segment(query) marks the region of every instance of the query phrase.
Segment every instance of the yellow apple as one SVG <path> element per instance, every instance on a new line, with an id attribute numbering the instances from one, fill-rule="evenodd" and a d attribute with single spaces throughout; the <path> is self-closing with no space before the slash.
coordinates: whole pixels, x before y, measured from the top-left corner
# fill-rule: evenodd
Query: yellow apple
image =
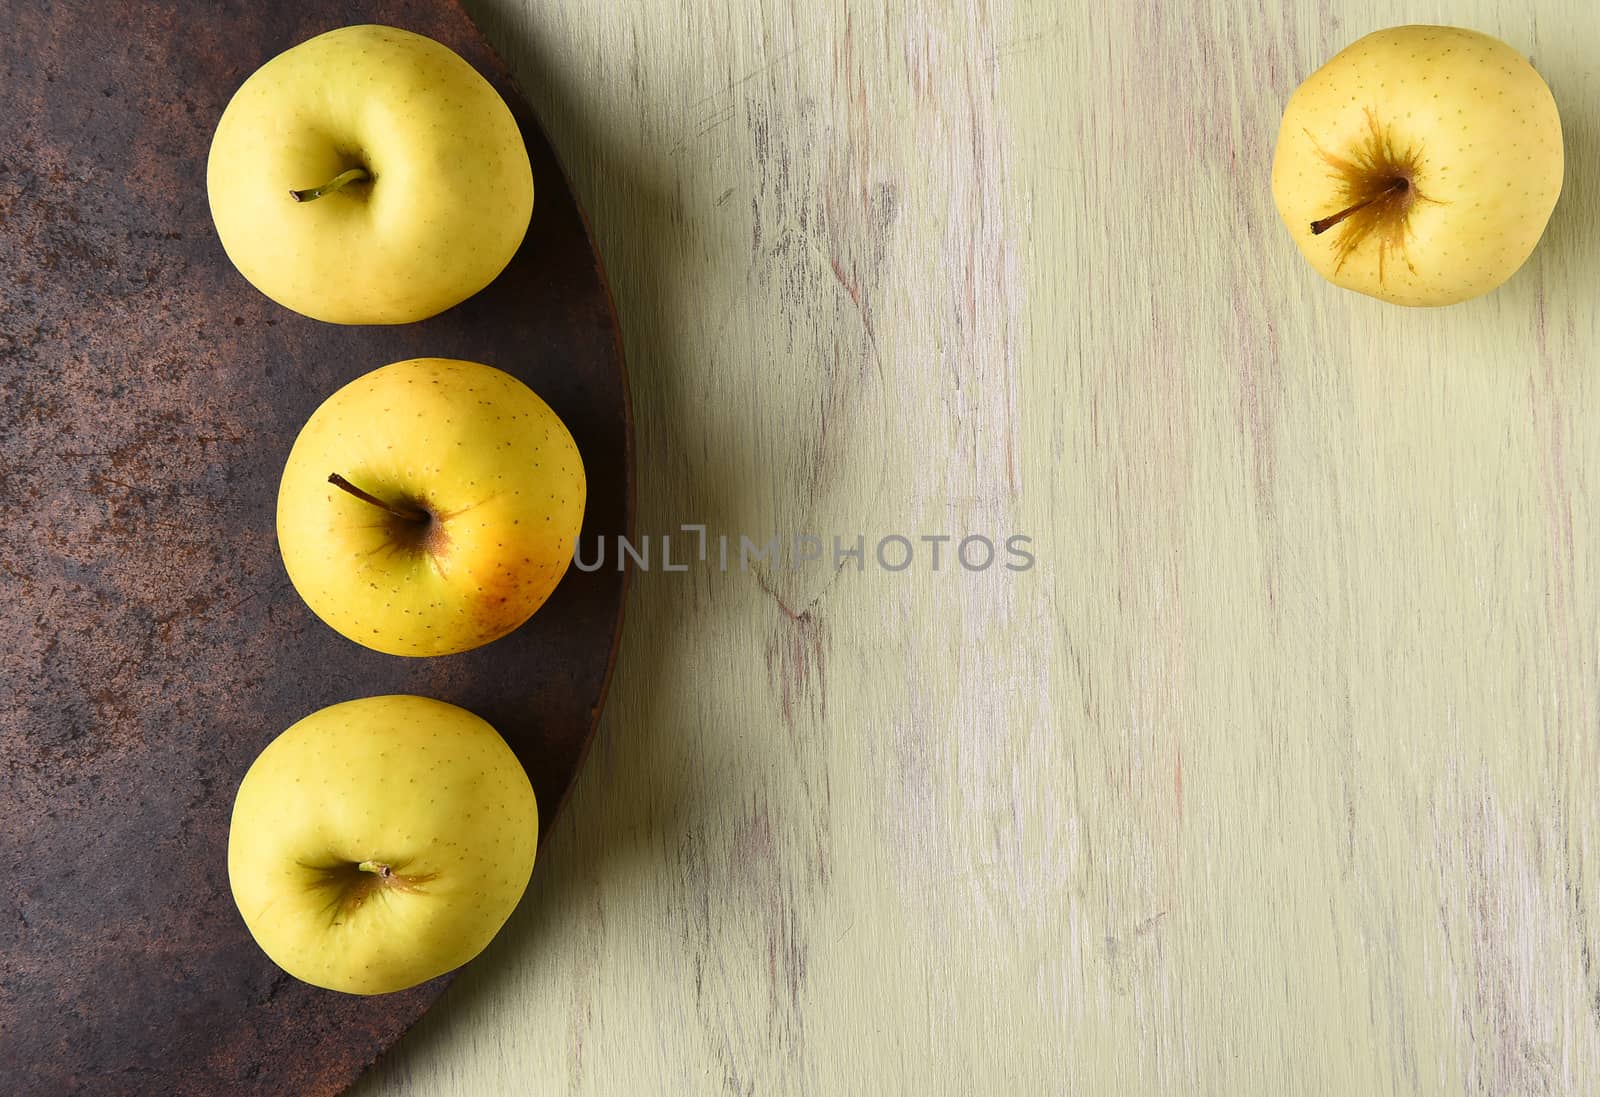
<path id="1" fill-rule="evenodd" d="M 1505 43 L 1476 31 L 1440 26 L 1405 26 L 1368 34 L 1336 55 L 1295 90 L 1284 112 L 1273 163 L 1272 188 L 1278 211 L 1301 252 L 1318 272 L 1335 284 L 1391 302 L 1414 306 L 1446 305 L 1483 294 L 1503 283 L 1524 263 L 1542 234 L 1561 190 L 1564 158 L 1559 116 L 1550 90 L 1528 61 Z"/>
<path id="2" fill-rule="evenodd" d="M 426 698 L 393 694 L 336 704 L 305 717 L 274 739 L 250 766 L 237 792 L 229 834 L 228 867 L 232 894 L 250 933 L 271 959 L 292 976 L 317 986 L 357 994 L 385 993 L 410 987 L 452 970 L 480 953 L 512 913 L 529 881 L 537 847 L 538 815 L 534 792 L 519 761 L 492 726 L 463 708 Z"/>
<path id="3" fill-rule="evenodd" d="M 582 522 L 586 488 L 583 464 L 574 440 L 554 411 L 521 381 L 487 365 L 438 357 L 395 362 L 356 379 L 334 393 L 313 413 L 291 448 L 281 480 L 277 508 L 277 534 L 286 570 L 297 591 L 316 615 L 343 635 L 368 647 L 395 655 L 426 656 L 462 652 L 501 637 L 524 623 L 545 601 L 568 568 Z"/>
<path id="4" fill-rule="evenodd" d="M 526 233 L 534 198 L 530 162 L 516 122 L 502 98 L 466 61 L 437 41 L 392 27 L 361 24 L 328 32 L 281 53 L 250 76 L 228 104 L 214 134 L 206 174 L 212 216 L 226 253 L 245 278 L 279 304 L 316 319 L 345 324 L 395 324 L 423 319 L 455 305 L 488 285 L 509 262 Z"/>

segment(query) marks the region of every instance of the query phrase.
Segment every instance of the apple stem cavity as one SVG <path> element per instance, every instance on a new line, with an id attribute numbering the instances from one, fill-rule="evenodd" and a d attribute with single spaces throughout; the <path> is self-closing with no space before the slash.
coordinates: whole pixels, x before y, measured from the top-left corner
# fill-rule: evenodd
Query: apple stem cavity
<path id="1" fill-rule="evenodd" d="M 300 190 L 290 189 L 289 194 L 296 203 L 312 201 L 334 192 L 350 183 L 370 180 L 371 176 L 364 168 L 356 167 L 343 172 L 327 182 L 319 186 Z"/>
<path id="2" fill-rule="evenodd" d="M 373 860 L 368 860 L 358 863 L 357 868 L 363 872 L 376 873 L 380 878 L 389 879 L 392 875 L 391 865 Z"/>
<path id="3" fill-rule="evenodd" d="M 411 522 L 426 523 L 432 520 L 428 512 L 412 507 L 392 505 L 357 487 L 337 473 L 329 474 L 328 482 L 356 497 L 383 510 L 394 517 Z"/>
<path id="4" fill-rule="evenodd" d="M 1318 235 L 1337 225 L 1353 214 L 1374 203 L 1394 195 L 1406 192 L 1409 188 L 1409 181 L 1403 177 L 1395 177 L 1383 191 L 1325 218 L 1311 222 L 1310 228 L 1313 235 Z"/>

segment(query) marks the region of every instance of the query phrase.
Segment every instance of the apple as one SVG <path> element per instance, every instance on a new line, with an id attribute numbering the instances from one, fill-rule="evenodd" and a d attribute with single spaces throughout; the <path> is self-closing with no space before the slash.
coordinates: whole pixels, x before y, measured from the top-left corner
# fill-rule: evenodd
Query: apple
<path id="1" fill-rule="evenodd" d="M 1503 283 L 1522 265 L 1540 239 L 1561 190 L 1564 158 L 1560 119 L 1550 90 L 1525 57 L 1495 38 L 1471 30 L 1438 26 L 1406 26 L 1370 33 L 1336 55 L 1300 85 L 1286 105 L 1273 160 L 1272 189 L 1278 211 L 1301 252 L 1318 272 L 1337 285 L 1409 307 L 1446 305 L 1483 294 Z"/>
<path id="2" fill-rule="evenodd" d="M 228 867 L 232 895 L 250 933 L 271 960 L 295 978 L 320 987 L 356 994 L 376 994 L 405 989 L 454 969 L 480 953 L 508 918 L 528 885 L 538 842 L 538 810 L 528 777 L 508 745 L 488 723 L 464 709 L 427 697 L 392 695 L 350 701 L 318 710 L 279 734 L 252 763 L 237 791 L 229 832 Z"/>
<path id="3" fill-rule="evenodd" d="M 543 604 L 568 568 L 582 523 L 586 486 L 583 462 L 571 435 L 552 409 L 520 380 L 484 364 L 441 358 L 422 358 L 393 363 L 359 377 L 332 394 L 310 417 L 291 448 L 279 486 L 276 532 L 288 577 L 311 610 L 339 633 L 369 648 L 395 655 L 430 656 L 465 651 L 499 638 L 521 625 Z"/>
<path id="4" fill-rule="evenodd" d="M 486 80 L 461 57 L 433 39 L 387 26 L 360 25 L 330 31 L 291 48 L 263 65 L 240 86 L 218 123 L 208 158 L 207 187 L 213 220 L 226 253 L 244 277 L 275 302 L 315 319 L 344 324 L 393 324 L 421 320 L 451 307 L 487 286 L 507 265 L 525 235 L 533 204 L 533 181 L 527 151 L 511 111 Z"/>

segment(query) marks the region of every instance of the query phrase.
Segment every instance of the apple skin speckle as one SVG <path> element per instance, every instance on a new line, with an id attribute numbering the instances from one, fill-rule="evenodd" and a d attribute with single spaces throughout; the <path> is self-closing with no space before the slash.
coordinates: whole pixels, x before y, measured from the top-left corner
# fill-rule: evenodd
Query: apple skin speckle
<path id="1" fill-rule="evenodd" d="M 538 807 L 530 781 L 511 749 L 489 724 L 463 708 L 423 697 L 392 694 L 329 706 L 300 720 L 273 740 L 251 765 L 236 794 L 228 841 L 228 872 L 234 899 L 252 936 L 273 961 L 294 977 L 318 986 L 355 994 L 387 993 L 416 985 L 467 962 L 487 945 L 513 911 L 531 877 L 539 831 Z M 377 862 L 389 870 L 381 877 L 358 866 Z"/>
<path id="2" fill-rule="evenodd" d="M 586 481 L 576 444 L 553 410 L 520 381 L 488 365 L 431 357 L 395 363 L 358 378 L 328 398 L 305 425 L 291 450 L 280 485 L 277 516 L 278 543 L 292 584 L 315 614 L 351 640 L 390 654 L 427 657 L 469 650 L 505 635 L 521 625 L 543 604 L 566 571 L 585 511 Z M 327 482 L 333 472 L 386 504 L 428 516 L 424 523 L 396 516 Z"/>
<path id="3" fill-rule="evenodd" d="M 227 256 L 250 283 L 279 304 L 315 319 L 344 324 L 403 324 L 438 314 L 484 288 L 506 267 L 525 237 L 535 199 L 531 166 L 517 123 L 499 94 L 470 64 L 439 42 L 398 28 L 360 24 L 329 31 L 279 54 L 249 77 L 230 100 L 214 134 L 207 167 L 207 190 L 213 220 Z M 366 169 L 371 177 L 311 201 L 295 202 L 288 192 L 318 186 L 354 166 Z"/>
<path id="4" fill-rule="evenodd" d="M 1526 261 L 1543 232 L 1563 186 L 1564 152 L 1559 113 L 1547 84 L 1519 52 L 1491 36 L 1459 28 L 1409 26 L 1374 32 L 1346 48 L 1299 85 L 1286 107 L 1274 155 L 1272 185 L 1275 203 L 1294 242 L 1316 270 L 1335 284 L 1409 307 L 1446 305 L 1478 296 L 1505 282 Z M 1377 206 L 1363 206 L 1332 229 L 1313 231 L 1312 227 L 1380 192 L 1390 196 Z M 1405 178 L 1409 188 L 1399 197 L 1384 189 L 1396 178 Z"/>

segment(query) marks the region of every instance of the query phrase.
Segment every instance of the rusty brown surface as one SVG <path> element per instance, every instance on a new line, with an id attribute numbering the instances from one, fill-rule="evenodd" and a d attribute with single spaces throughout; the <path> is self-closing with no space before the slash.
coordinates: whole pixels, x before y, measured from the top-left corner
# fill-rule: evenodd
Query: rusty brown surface
<path id="1" fill-rule="evenodd" d="M 623 603 L 623 576 L 572 571 L 529 626 L 477 652 L 431 660 L 402 660 L 357 648 L 317 622 L 288 586 L 274 542 L 276 480 L 296 430 L 324 396 L 370 367 L 431 354 L 487 361 L 522 376 L 562 415 L 580 445 L 590 477 L 585 540 L 626 530 L 631 519 L 631 429 L 615 320 L 586 230 L 549 147 L 499 62 L 454 3 L 205 4 L 182 0 L 135 3 L 8 3 L 0 43 L 0 767 L 0 1094 L 332 1094 L 344 1088 L 436 999 L 446 979 L 401 994 L 366 1000 L 311 988 L 280 974 L 251 942 L 228 894 L 224 851 L 233 791 L 254 755 L 283 727 L 320 706 L 361 695 L 412 691 L 464 704 L 500 727 L 529 768 L 548 825 L 582 759 L 608 678 Z M 208 217 L 203 170 L 211 129 L 232 92 L 255 67 L 294 43 L 341 24 L 380 21 L 424 32 L 459 50 L 510 99 L 527 136 L 539 194 L 530 235 L 510 268 L 490 289 L 437 319 L 397 328 L 338 328 L 293 315 L 259 295 L 227 263 Z"/>

